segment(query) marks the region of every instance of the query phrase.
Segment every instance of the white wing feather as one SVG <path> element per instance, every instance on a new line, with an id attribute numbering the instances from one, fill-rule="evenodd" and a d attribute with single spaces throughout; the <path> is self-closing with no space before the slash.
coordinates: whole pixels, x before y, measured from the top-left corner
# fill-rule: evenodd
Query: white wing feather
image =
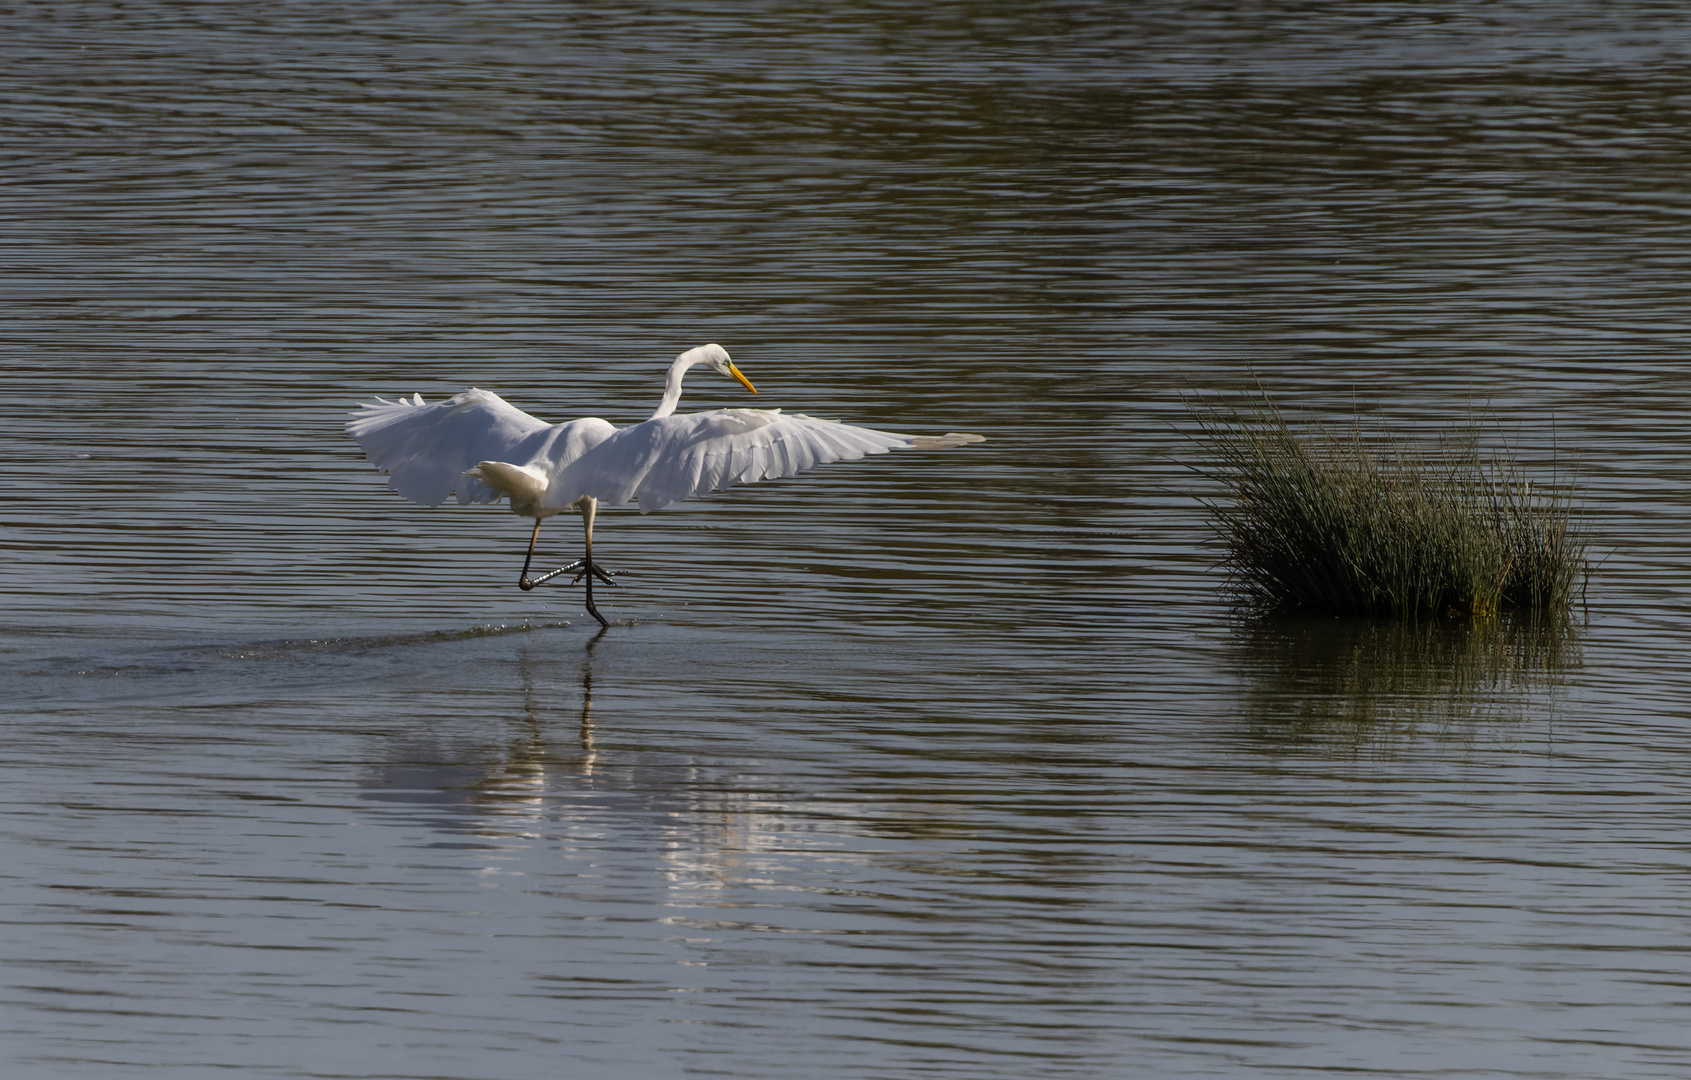
<path id="1" fill-rule="evenodd" d="M 494 502 L 506 493 L 465 472 L 487 462 L 517 468 L 530 478 L 513 497 L 513 508 L 524 514 L 560 512 L 585 495 L 614 506 L 637 502 L 643 512 L 730 486 L 793 475 L 819 465 L 905 448 L 941 449 L 982 441 L 977 435 L 910 436 L 773 410 L 727 409 L 661 417 L 620 429 L 594 417 L 552 426 L 510 405 L 494 393 L 473 389 L 432 405 L 417 396 L 392 402 L 379 398 L 351 414 L 345 430 L 363 447 L 371 463 L 390 474 L 390 486 L 403 497 L 429 505 L 441 504 L 456 490 L 459 503 Z"/>
<path id="2" fill-rule="evenodd" d="M 912 436 L 859 427 L 776 410 L 729 409 L 662 417 L 618 430 L 559 473 L 545 499 L 548 506 L 562 505 L 587 494 L 611 506 L 637 502 L 642 512 L 657 510 L 670 503 L 739 484 L 794 475 L 815 466 L 903 448 L 936 448 L 980 441 L 980 436 Z"/>
<path id="3" fill-rule="evenodd" d="M 390 474 L 390 486 L 405 498 L 428 505 L 439 505 L 456 489 L 460 503 L 496 501 L 500 494 L 484 483 L 461 474 L 484 460 L 527 462 L 554 427 L 512 406 L 492 392 L 471 389 L 440 403 L 425 404 L 420 395 L 394 402 L 379 398 L 352 413 L 345 429 L 362 447 L 371 463 Z"/>

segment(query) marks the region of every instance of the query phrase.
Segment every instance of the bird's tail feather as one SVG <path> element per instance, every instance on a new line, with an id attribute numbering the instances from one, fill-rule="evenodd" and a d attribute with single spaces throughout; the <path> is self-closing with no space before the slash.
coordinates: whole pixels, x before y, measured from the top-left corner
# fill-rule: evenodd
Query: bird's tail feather
<path id="1" fill-rule="evenodd" d="M 499 461 L 482 461 L 475 467 L 466 471 L 463 475 L 483 482 L 510 498 L 513 509 L 538 502 L 548 487 L 548 478 L 540 470 Z"/>

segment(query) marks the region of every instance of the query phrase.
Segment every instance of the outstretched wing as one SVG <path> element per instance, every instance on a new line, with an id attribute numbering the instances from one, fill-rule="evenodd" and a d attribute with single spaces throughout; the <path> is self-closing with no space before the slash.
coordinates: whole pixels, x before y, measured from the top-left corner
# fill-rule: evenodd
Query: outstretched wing
<path id="1" fill-rule="evenodd" d="M 390 474 L 390 486 L 405 498 L 428 505 L 439 505 L 456 489 L 460 503 L 496 501 L 499 496 L 490 486 L 461 474 L 484 460 L 525 460 L 529 453 L 523 449 L 553 427 L 507 403 L 494 393 L 473 388 L 436 404 L 425 404 L 420 395 L 394 402 L 379 398 L 352 413 L 345 429 L 361 446 L 372 464 Z"/>
<path id="2" fill-rule="evenodd" d="M 772 410 L 727 409 L 658 418 L 618 430 L 561 472 L 546 500 L 590 495 L 613 506 L 637 501 L 643 512 L 659 509 L 672 502 L 738 484 L 793 475 L 822 464 L 905 448 L 945 448 L 983 440 L 974 435 L 909 436 Z"/>

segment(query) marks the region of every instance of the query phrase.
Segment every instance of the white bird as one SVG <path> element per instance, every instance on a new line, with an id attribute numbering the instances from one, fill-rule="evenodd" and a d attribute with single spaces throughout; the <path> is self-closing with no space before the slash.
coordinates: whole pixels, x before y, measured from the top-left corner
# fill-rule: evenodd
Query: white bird
<path id="1" fill-rule="evenodd" d="M 859 427 L 771 409 L 731 408 L 675 416 L 684 372 L 701 363 L 757 392 L 720 345 L 708 344 L 682 352 L 670 366 L 662 402 L 646 422 L 620 428 L 593 416 L 553 425 L 513 407 L 494 393 L 473 388 L 431 405 L 419 396 L 362 403 L 345 426 L 374 466 L 390 474 L 389 486 L 405 499 L 437 506 L 456 490 L 459 503 L 492 503 L 507 496 L 513 513 L 536 520 L 518 585 L 525 591 L 567 572 L 586 582 L 586 609 L 607 628 L 593 601 L 593 580 L 616 584 L 592 559 L 592 528 L 598 505 L 621 506 L 637 501 L 642 512 L 733 485 L 789 476 L 818 465 L 906 448 L 943 449 L 984 441 L 980 435 L 912 436 Z M 585 526 L 585 553 L 582 559 L 533 579 L 528 574 L 542 520 L 568 510 L 580 511 Z"/>

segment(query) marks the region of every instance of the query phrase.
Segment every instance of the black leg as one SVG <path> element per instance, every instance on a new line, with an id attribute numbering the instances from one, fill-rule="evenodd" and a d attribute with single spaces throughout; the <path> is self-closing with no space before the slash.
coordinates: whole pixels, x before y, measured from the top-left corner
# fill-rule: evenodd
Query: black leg
<path id="1" fill-rule="evenodd" d="M 593 585 L 595 576 L 603 576 L 592 563 L 590 547 L 584 561 L 585 565 L 584 574 L 586 597 L 586 607 L 588 611 L 603 627 L 608 629 L 610 624 L 599 612 L 594 604 L 593 593 Z"/>
<path id="2" fill-rule="evenodd" d="M 605 629 L 611 625 L 597 610 L 593 597 L 593 583 L 595 578 L 607 585 L 615 587 L 616 583 L 611 577 L 620 571 L 607 572 L 594 563 L 592 556 L 592 527 L 596 509 L 596 500 L 584 499 L 579 505 L 584 519 L 585 535 L 585 554 L 581 559 L 533 578 L 528 576 L 542 519 L 537 518 L 519 581 L 519 587 L 526 592 L 563 574 L 574 573 L 575 577 L 568 583 L 572 585 L 586 580 L 586 609 Z"/>
<path id="3" fill-rule="evenodd" d="M 523 591 L 528 591 L 560 575 L 583 570 L 584 563 L 580 560 L 533 578 L 529 577 L 528 572 L 532 559 L 542 519 L 537 518 L 524 565 L 519 578 L 519 586 Z"/>
<path id="4" fill-rule="evenodd" d="M 526 592 L 532 589 L 540 582 L 531 581 L 528 574 L 535 548 L 542 519 L 537 517 L 525 560 L 519 576 L 519 587 Z"/>
<path id="5" fill-rule="evenodd" d="M 596 508 L 596 499 L 586 498 L 580 504 L 584 523 L 585 541 L 585 549 L 581 574 L 585 581 L 586 607 L 588 611 L 604 628 L 608 629 L 610 624 L 599 612 L 594 604 L 593 593 L 594 580 L 596 576 L 608 584 L 614 584 L 606 574 L 595 566 L 592 557 L 592 531 Z"/>
<path id="6" fill-rule="evenodd" d="M 537 518 L 524 565 L 519 578 L 519 586 L 523 591 L 528 591 L 562 574 L 582 570 L 583 564 L 580 560 L 533 578 L 528 577 L 528 572 L 532 559 L 542 519 Z"/>

